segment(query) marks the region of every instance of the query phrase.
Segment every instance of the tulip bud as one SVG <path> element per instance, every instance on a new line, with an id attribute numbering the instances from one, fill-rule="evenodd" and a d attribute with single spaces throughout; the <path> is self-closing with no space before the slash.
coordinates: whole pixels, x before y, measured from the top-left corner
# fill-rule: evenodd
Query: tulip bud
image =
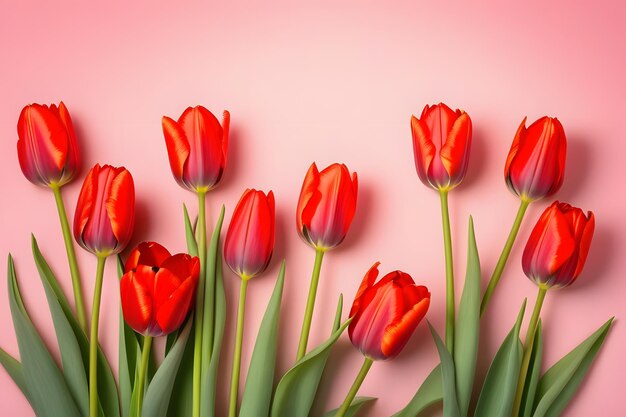
<path id="1" fill-rule="evenodd" d="M 564 130 L 558 119 L 544 116 L 526 128 L 526 117 L 522 122 L 516 134 L 505 165 L 505 178 L 507 185 L 512 192 L 523 199 L 533 201 L 552 195 L 561 187 L 563 181 L 566 155 L 566 138 Z"/>
<path id="2" fill-rule="evenodd" d="M 547 208 L 539 219 L 530 236 L 523 254 L 522 263 L 524 272 L 529 278 L 540 286 L 548 288 L 559 288 L 567 286 L 573 283 L 581 272 L 587 257 L 595 225 L 595 219 L 593 213 L 589 211 L 586 216 L 581 209 L 557 201 Z"/>
<path id="3" fill-rule="evenodd" d="M 444 104 L 431 106 L 426 105 L 419 119 L 414 116 L 411 117 L 411 125 L 413 141 L 415 162 L 418 175 L 422 182 L 436 190 L 446 191 L 456 187 L 463 179 L 467 170 L 472 136 L 472 124 L 469 115 L 463 111 L 459 110 L 454 111 Z"/>
<path id="4" fill-rule="evenodd" d="M 134 225 L 135 195 L 133 179 L 129 171 L 122 167 L 118 168 L 107 165 L 101 166 L 97 163 L 89 172 L 83 184 L 78 200 L 74 221 L 74 236 L 79 245 L 86 250 L 99 256 L 106 256 L 120 252 L 126 247 L 131 237 Z"/>
<path id="5" fill-rule="evenodd" d="M 133 330 L 146 336 L 159 336 L 168 334 L 178 329 L 182 324 L 192 306 L 199 276 L 200 263 L 198 257 L 192 257 L 186 254 L 178 254 L 171 256 L 168 250 L 154 242 L 142 242 L 133 251 L 125 264 L 125 273 L 120 282 L 121 303 L 124 319 Z"/>
<path id="6" fill-rule="evenodd" d="M 227 156 L 230 114 L 224 110 L 222 126 L 212 113 L 202 106 L 187 108 L 176 122 L 165 115 L 162 120 L 162 125 L 171 168 L 174 177 L 180 186 L 194 192 L 206 192 L 214 188 L 220 181 L 226 164 Z"/>
<path id="7" fill-rule="evenodd" d="M 313 163 L 306 174 L 299 199 L 296 216 L 297 228 L 300 235 L 309 245 L 317 249 L 326 250 L 334 248 L 343 241 L 348 231 L 356 211 L 358 184 L 358 180 L 356 172 L 351 175 L 347 167 L 343 164 L 333 164 L 319 172 L 315 163 Z"/>
<path id="8" fill-rule="evenodd" d="M 49 106 L 36 104 L 32 104 L 24 107 L 19 117 L 17 128 L 19 138 L 17 144 L 18 157 L 20 166 L 25 177 L 35 185 L 48 186 L 61 186 L 71 181 L 79 170 L 79 154 L 70 114 L 62 101 L 58 107 L 53 104 Z"/>
<path id="9" fill-rule="evenodd" d="M 243 279 L 249 279 L 263 272 L 270 262 L 274 247 L 275 237 L 275 202 L 272 190 L 266 196 L 263 192 L 248 188 L 243 194 L 234 211 L 227 233 L 224 246 L 224 260 L 231 270 Z"/>
<path id="10" fill-rule="evenodd" d="M 426 287 L 416 285 L 410 275 L 400 271 L 394 271 L 385 275 L 377 284 L 375 281 L 379 273 L 378 269 L 379 261 L 370 268 L 365 276 L 358 290 L 350 312 L 351 322 L 349 326 L 349 336 L 353 344 L 364 355 L 372 359 L 383 360 L 395 357 L 405 346 L 416 327 L 425 315 L 428 309 L 430 301 L 430 293 Z"/>

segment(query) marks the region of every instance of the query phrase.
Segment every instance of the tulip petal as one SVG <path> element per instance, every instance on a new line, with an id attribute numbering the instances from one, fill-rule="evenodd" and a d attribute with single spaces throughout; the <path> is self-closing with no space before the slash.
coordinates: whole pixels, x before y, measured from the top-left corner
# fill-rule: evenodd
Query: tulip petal
<path id="1" fill-rule="evenodd" d="M 93 210 L 93 205 L 95 201 L 98 187 L 98 180 L 101 167 L 97 163 L 88 173 L 84 181 L 79 195 L 77 207 L 75 213 L 73 230 L 75 239 L 80 243 L 83 241 L 82 235 Z"/>
<path id="2" fill-rule="evenodd" d="M 156 320 L 163 334 L 168 334 L 179 328 L 187 315 L 193 299 L 197 282 L 192 279 L 186 279 L 170 296 L 167 300 L 162 303 L 156 314 Z"/>
<path id="3" fill-rule="evenodd" d="M 78 145 L 71 118 L 68 110 L 63 102 L 61 100 L 58 109 L 59 118 L 65 127 L 68 143 L 68 150 L 66 160 L 65 162 L 62 182 L 65 183 L 71 180 L 78 171 L 80 164 L 80 154 Z"/>
<path id="4" fill-rule="evenodd" d="M 296 215 L 297 227 L 298 231 L 303 238 L 303 233 L 305 229 L 310 229 L 311 220 L 321 199 L 321 194 L 318 190 L 319 182 L 319 172 L 315 163 L 312 163 L 305 176 L 298 203 Z"/>
<path id="5" fill-rule="evenodd" d="M 441 161 L 448 174 L 452 186 L 456 185 L 464 178 L 467 167 L 469 156 L 469 152 L 471 144 L 472 126 L 471 121 L 467 113 L 462 113 L 455 121 L 445 143 L 442 147 L 440 153 Z"/>
<path id="6" fill-rule="evenodd" d="M 519 150 L 520 143 L 526 135 L 526 123 L 527 117 L 524 117 L 515 134 L 514 139 L 509 152 L 507 158 L 505 165 L 505 178 L 510 188 L 514 185 L 510 183 L 510 174 L 512 161 L 514 160 Z"/>
<path id="7" fill-rule="evenodd" d="M 376 262 L 367 272 L 364 277 L 357 291 L 350 313 L 349 317 L 354 317 L 360 309 L 361 305 L 363 304 L 361 301 L 362 296 L 365 294 L 366 290 L 372 287 L 376 279 L 379 274 L 378 266 L 380 265 L 380 262 Z"/>
<path id="8" fill-rule="evenodd" d="M 141 278 L 141 272 L 130 271 L 123 276 L 120 282 L 120 292 L 121 302 L 124 318 L 130 327 L 140 334 L 144 334 L 150 324 L 153 308 L 151 292 L 150 288 L 146 286 L 145 279 Z"/>
<path id="9" fill-rule="evenodd" d="M 129 255 L 125 263 L 125 271 L 127 272 L 135 268 L 139 265 L 155 266 L 160 267 L 165 260 L 171 257 L 170 252 L 163 246 L 155 242 L 141 242 Z"/>
<path id="10" fill-rule="evenodd" d="M 430 298 L 423 298 L 401 317 L 387 326 L 382 339 L 381 350 L 383 354 L 387 358 L 395 357 L 402 349 L 406 344 L 417 326 L 427 312 L 430 302 Z"/>
<path id="11" fill-rule="evenodd" d="M 109 191 L 105 204 L 106 209 L 113 233 L 118 241 L 115 251 L 121 251 L 128 243 L 131 237 L 134 225 L 135 198 L 134 183 L 130 172 L 124 168 L 118 168 L 115 172 L 115 177 L 112 179 Z"/>
<path id="12" fill-rule="evenodd" d="M 183 130 L 176 121 L 166 116 L 162 117 L 162 126 L 166 144 L 171 169 L 174 177 L 182 186 L 187 186 L 182 183 L 183 179 L 184 166 L 189 156 L 190 150 L 188 139 L 187 139 Z"/>
<path id="13" fill-rule="evenodd" d="M 428 172 L 436 152 L 436 148 L 432 141 L 429 139 L 430 135 L 428 128 L 425 123 L 413 116 L 411 118 L 411 126 L 413 141 L 415 163 L 417 172 L 420 179 L 424 184 L 435 186 L 434 184 L 430 183 L 428 176 Z"/>
<path id="14" fill-rule="evenodd" d="M 223 133 L 222 140 L 222 159 L 223 161 L 222 166 L 225 167 L 227 162 L 228 156 L 229 135 L 230 119 L 230 113 L 226 109 L 223 113 L 222 124 Z"/>

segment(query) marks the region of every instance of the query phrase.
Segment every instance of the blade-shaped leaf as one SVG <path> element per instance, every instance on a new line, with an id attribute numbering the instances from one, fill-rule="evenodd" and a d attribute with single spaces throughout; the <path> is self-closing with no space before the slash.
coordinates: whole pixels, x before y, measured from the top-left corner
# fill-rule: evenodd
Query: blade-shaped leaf
<path id="1" fill-rule="evenodd" d="M 194 233 L 194 227 L 192 226 L 186 206 L 183 203 L 184 214 L 184 218 L 186 238 L 188 253 L 193 256 L 198 256 L 198 248 L 196 239 Z"/>
<path id="2" fill-rule="evenodd" d="M 30 394 L 28 390 L 23 372 L 23 368 L 21 363 L 1 348 L 0 349 L 0 363 L 4 368 L 15 383 L 32 406 L 32 402 L 30 398 Z"/>
<path id="3" fill-rule="evenodd" d="M 360 409 L 364 404 L 377 400 L 375 397 L 355 397 L 350 406 L 345 414 L 345 417 L 353 417 Z M 334 417 L 339 410 L 338 408 L 333 410 L 329 411 L 324 414 L 324 417 Z"/>
<path id="4" fill-rule="evenodd" d="M 531 354 L 527 376 L 521 403 L 519 416 L 526 417 L 531 417 L 534 407 L 534 402 L 541 370 L 543 351 L 542 328 L 541 320 L 539 320 L 536 331 Z"/>
<path id="5" fill-rule="evenodd" d="M 561 414 L 577 390 L 581 382 L 599 351 L 610 328 L 614 318 L 611 318 L 590 336 L 548 370 L 541 379 L 538 386 L 536 400 L 537 405 L 533 417 L 555 417 Z"/>
<path id="6" fill-rule="evenodd" d="M 416 393 L 404 409 L 396 413 L 391 417 L 415 417 L 430 407 L 442 401 L 443 401 L 443 382 L 441 370 L 441 366 L 439 363 L 431 372 L 424 381 Z"/>
<path id="7" fill-rule="evenodd" d="M 269 302 L 259 329 L 246 380 L 239 416 L 244 417 L 255 417 L 268 415 L 272 396 L 277 348 L 278 344 L 278 329 L 282 296 L 283 292 L 285 271 L 285 263 L 283 260 L 274 290 Z"/>
<path id="8" fill-rule="evenodd" d="M 455 381 L 455 371 L 453 359 L 450 353 L 437 333 L 430 323 L 428 323 L 431 333 L 436 345 L 440 357 L 442 378 L 443 382 L 443 413 L 444 417 L 460 417 L 456 392 Z"/>

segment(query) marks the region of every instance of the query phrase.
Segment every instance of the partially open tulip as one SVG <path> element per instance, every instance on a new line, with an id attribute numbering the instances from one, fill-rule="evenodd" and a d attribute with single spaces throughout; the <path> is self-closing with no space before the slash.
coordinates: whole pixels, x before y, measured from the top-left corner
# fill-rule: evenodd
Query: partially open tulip
<path id="1" fill-rule="evenodd" d="M 356 209 L 357 201 L 358 181 L 356 172 L 351 175 L 347 167 L 343 164 L 332 164 L 320 172 L 314 162 L 306 173 L 297 208 L 296 218 L 298 233 L 308 244 L 317 249 L 326 250 L 334 248 L 343 241 L 352 222 Z"/>
<path id="2" fill-rule="evenodd" d="M 272 190 L 267 195 L 263 192 L 248 188 L 243 194 L 234 211 L 227 233 L 224 246 L 224 260 L 231 270 L 244 279 L 248 279 L 261 273 L 267 268 L 273 252 L 275 239 L 275 203 Z"/>
<path id="3" fill-rule="evenodd" d="M 587 257 L 595 226 L 595 219 L 593 213 L 589 211 L 586 215 L 581 209 L 557 201 L 547 208 L 538 221 L 531 234 L 523 254 L 522 263 L 525 274 L 540 286 L 547 288 L 558 288 L 567 286 L 573 283 L 582 271 Z"/>
<path id="4" fill-rule="evenodd" d="M 413 140 L 415 164 L 419 178 L 426 185 L 438 190 L 449 190 L 457 186 L 463 179 L 467 170 L 472 136 L 472 124 L 469 115 L 463 111 L 459 110 L 454 111 L 445 104 L 441 103 L 433 106 L 426 105 L 419 119 L 414 116 L 411 117 L 411 125 Z"/>
<path id="5" fill-rule="evenodd" d="M 44 186 L 62 186 L 73 179 L 79 168 L 79 153 L 70 115 L 63 102 L 58 105 L 48 105 L 32 104 L 24 107 L 19 117 L 17 128 L 19 138 L 17 144 L 17 148 L 19 163 L 23 173 L 28 180 L 34 184 Z"/>
<path id="6" fill-rule="evenodd" d="M 135 209 L 135 196 L 134 183 L 130 172 L 123 167 L 116 168 L 109 165 L 101 166 L 97 163 L 89 172 L 83 184 L 78 200 L 74 221 L 74 236 L 79 245 L 86 250 L 99 256 L 105 256 L 121 252 L 127 245 L 132 235 L 134 225 Z"/>
<path id="7" fill-rule="evenodd" d="M 178 329 L 184 321 L 193 303 L 198 280 L 200 266 L 199 259 L 186 254 L 178 254 L 171 256 L 167 249 L 155 242 L 142 242 L 133 251 L 125 264 L 125 273 L 121 279 L 120 284 L 121 303 L 124 319 L 133 330 L 146 336 L 159 336 L 168 334 Z"/>
<path id="8" fill-rule="evenodd" d="M 526 128 L 526 117 L 522 122 L 516 134 L 505 165 L 505 178 L 507 185 L 512 192 L 520 197 L 529 201 L 537 200 L 553 194 L 561 187 L 563 181 L 566 155 L 566 137 L 563 127 L 558 119 L 545 116 L 536 121 Z"/>
<path id="9" fill-rule="evenodd" d="M 378 268 L 378 261 L 370 269 L 365 276 L 357 293 L 349 315 L 353 318 L 349 326 L 349 335 L 352 342 L 366 357 L 377 360 L 383 360 L 395 357 L 405 346 L 416 327 L 425 315 L 428 309 L 430 301 L 430 293 L 426 287 L 416 285 L 410 275 L 400 271 L 394 271 L 389 273 L 376 283 L 375 281 L 379 273 Z"/>
<path id="10" fill-rule="evenodd" d="M 206 192 L 214 188 L 219 182 L 226 166 L 230 116 L 228 111 L 224 111 L 222 125 L 210 111 L 201 106 L 187 108 L 177 121 L 165 116 L 161 120 L 172 173 L 179 185 L 193 192 Z"/>

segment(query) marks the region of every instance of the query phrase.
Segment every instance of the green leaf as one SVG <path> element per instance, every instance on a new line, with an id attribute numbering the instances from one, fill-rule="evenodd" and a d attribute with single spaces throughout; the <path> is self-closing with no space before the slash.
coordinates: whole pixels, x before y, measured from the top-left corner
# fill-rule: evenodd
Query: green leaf
<path id="1" fill-rule="evenodd" d="M 470 215 L 468 230 L 468 247 L 465 283 L 461 299 L 457 318 L 454 348 L 454 359 L 456 378 L 456 388 L 460 415 L 465 416 L 468 412 L 474 381 L 478 349 L 480 321 L 480 307 L 481 299 L 480 288 L 481 274 L 479 258 L 475 239 L 473 219 Z"/>
<path id="2" fill-rule="evenodd" d="M 33 408 L 37 416 L 44 417 L 64 416 L 71 417 L 80 417 L 80 413 L 64 378 L 29 317 L 22 300 L 17 281 L 12 257 L 9 254 L 8 263 L 8 282 L 9 302 L 20 353 L 24 378 L 31 399 Z"/>
<path id="3" fill-rule="evenodd" d="M 285 271 L 285 262 L 283 260 L 273 293 L 267 307 L 259 329 L 246 380 L 239 416 L 244 417 L 268 416 L 272 395 L 277 348 L 278 344 L 278 329 L 282 296 L 283 292 Z"/>
<path id="4" fill-rule="evenodd" d="M 443 399 L 443 382 L 440 363 L 431 372 L 424 381 L 416 393 L 404 409 L 396 413 L 391 417 L 415 417 L 430 407 L 442 401 Z"/>
<path id="5" fill-rule="evenodd" d="M 184 216 L 185 229 L 187 246 L 189 254 L 193 256 L 198 256 L 198 248 L 196 239 L 194 233 L 194 228 L 191 223 L 186 205 L 183 204 Z"/>
<path id="6" fill-rule="evenodd" d="M 555 417 L 560 415 L 574 395 L 602 345 L 614 319 L 612 317 L 596 331 L 549 369 L 544 375 L 539 382 L 536 399 L 537 405 L 533 417 Z"/>
<path id="7" fill-rule="evenodd" d="M 542 333 L 542 323 L 539 319 L 534 339 L 529 365 L 528 371 L 522 397 L 519 416 L 526 417 L 531 417 L 534 407 L 534 402 L 541 370 L 543 348 Z"/>
<path id="8" fill-rule="evenodd" d="M 520 329 L 526 305 L 526 300 L 524 300 L 515 324 L 503 342 L 495 356 L 486 376 L 479 398 L 474 416 L 477 417 L 509 417 L 512 411 L 512 407 L 516 392 L 523 351 L 522 343 L 519 338 Z"/>
<path id="9" fill-rule="evenodd" d="M 177 372 L 186 346 L 193 321 L 190 317 L 187 321 L 184 329 L 180 334 L 176 342 L 156 372 L 149 385 L 146 392 L 143 407 L 142 417 L 164 417 L 167 415 L 168 407 L 173 389 Z"/>
<path id="10" fill-rule="evenodd" d="M 276 389 L 271 412 L 271 417 L 306 417 L 308 416 L 316 394 L 324 368 L 332 347 L 352 320 L 348 319 L 323 343 L 308 353 L 302 358 L 289 370 L 285 374 L 281 379 Z"/>
<path id="11" fill-rule="evenodd" d="M 28 390 L 23 371 L 23 367 L 21 363 L 1 348 L 0 349 L 0 363 L 4 368 L 15 383 L 32 406 L 32 401 L 30 398 L 30 394 Z"/>
<path id="12" fill-rule="evenodd" d="M 356 397 L 352 402 L 350 406 L 345 414 L 345 417 L 353 417 L 359 410 L 363 405 L 369 402 L 375 401 L 377 399 L 374 397 Z M 325 413 L 323 417 L 334 417 L 339 410 L 338 408 Z"/>
<path id="13" fill-rule="evenodd" d="M 437 333 L 430 323 L 428 323 L 431 333 L 436 345 L 440 357 L 442 378 L 443 382 L 443 413 L 444 417 L 460 417 L 456 392 L 455 373 L 454 363 L 450 353 Z"/>

